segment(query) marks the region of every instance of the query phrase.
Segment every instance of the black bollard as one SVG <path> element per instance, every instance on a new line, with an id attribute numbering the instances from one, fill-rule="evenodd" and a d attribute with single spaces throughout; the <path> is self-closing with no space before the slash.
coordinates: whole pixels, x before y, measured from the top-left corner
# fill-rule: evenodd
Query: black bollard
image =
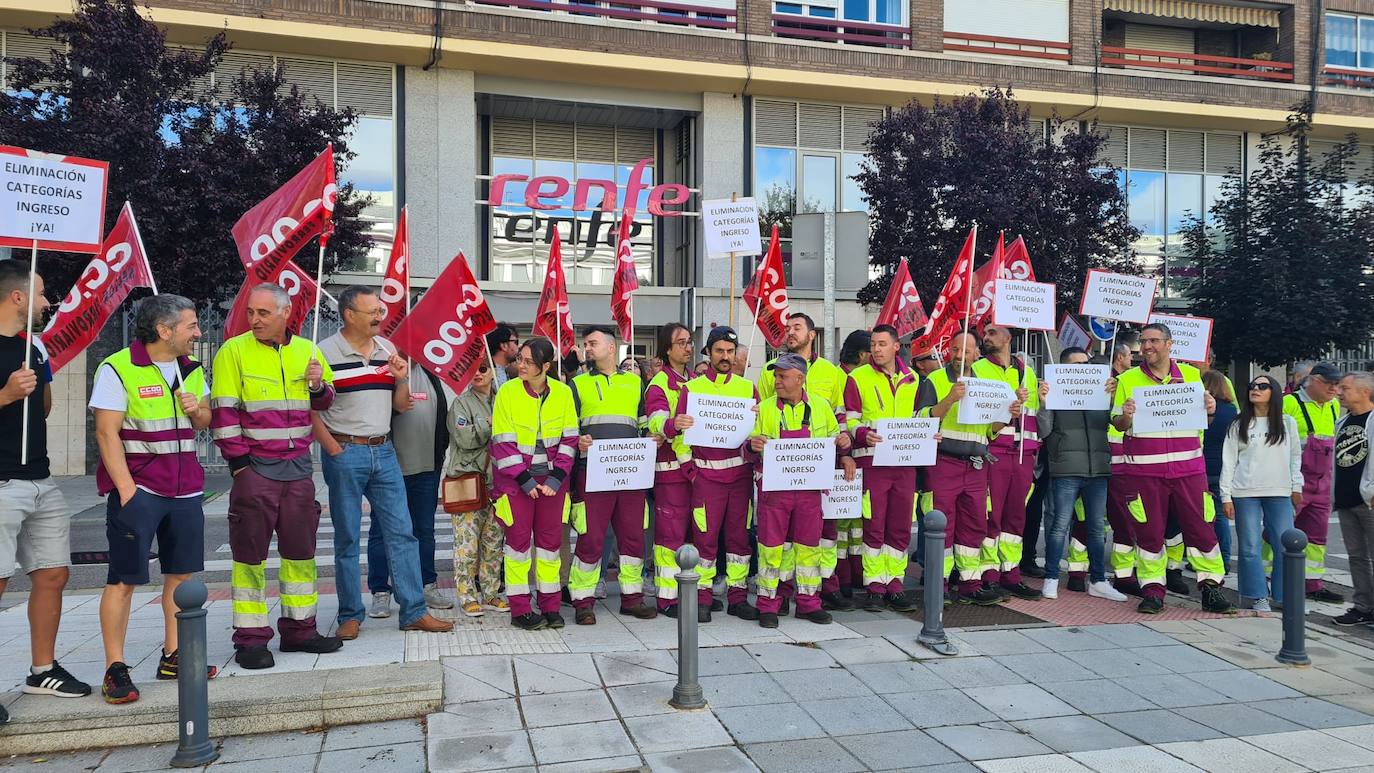
<path id="1" fill-rule="evenodd" d="M 185 768 L 203 766 L 218 759 L 220 753 L 209 739 L 208 726 L 208 696 L 206 611 L 204 607 L 208 594 L 205 584 L 199 580 L 191 579 L 180 584 L 174 592 L 174 600 L 180 610 L 176 613 L 178 637 L 178 700 L 179 744 L 170 764 L 174 767 Z"/>
<path id="2" fill-rule="evenodd" d="M 700 709 L 706 706 L 703 691 L 698 678 L 698 584 L 699 576 L 696 569 L 700 559 L 697 549 L 691 544 L 679 548 L 675 555 L 679 570 L 675 577 L 678 587 L 678 676 L 669 705 L 678 709 Z"/>
<path id="3" fill-rule="evenodd" d="M 923 615 L 923 626 L 918 638 L 919 643 L 937 653 L 944 655 L 958 655 L 957 647 L 948 640 L 943 627 L 944 589 L 943 569 L 944 565 L 946 518 L 945 514 L 937 510 L 933 510 L 924 516 Z"/>
<path id="4" fill-rule="evenodd" d="M 1280 539 L 1283 550 L 1282 558 L 1284 575 L 1283 588 L 1283 644 L 1275 660 L 1289 665 L 1306 666 L 1312 663 L 1305 650 L 1305 575 L 1307 536 L 1300 530 L 1292 528 L 1283 533 Z"/>

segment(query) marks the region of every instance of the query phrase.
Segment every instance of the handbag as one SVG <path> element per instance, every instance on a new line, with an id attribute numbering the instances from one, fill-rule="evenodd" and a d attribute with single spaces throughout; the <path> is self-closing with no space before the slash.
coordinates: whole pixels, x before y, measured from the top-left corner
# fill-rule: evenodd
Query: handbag
<path id="1" fill-rule="evenodd" d="M 441 487 L 441 498 L 444 511 L 451 514 L 479 511 L 489 504 L 485 476 L 480 473 L 464 473 L 456 476 L 447 476 L 443 479 Z"/>

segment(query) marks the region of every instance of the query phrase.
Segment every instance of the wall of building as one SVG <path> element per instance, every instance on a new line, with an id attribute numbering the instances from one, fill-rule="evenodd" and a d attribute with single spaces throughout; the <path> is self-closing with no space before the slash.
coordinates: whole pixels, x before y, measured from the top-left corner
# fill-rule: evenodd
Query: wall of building
<path id="1" fill-rule="evenodd" d="M 474 202 L 479 143 L 475 99 L 475 77 L 472 71 L 437 68 L 426 71 L 418 67 L 405 67 L 402 80 L 404 112 L 403 129 L 404 203 L 410 206 L 411 274 L 432 277 L 460 251 L 474 252 L 478 247 L 477 214 Z"/>

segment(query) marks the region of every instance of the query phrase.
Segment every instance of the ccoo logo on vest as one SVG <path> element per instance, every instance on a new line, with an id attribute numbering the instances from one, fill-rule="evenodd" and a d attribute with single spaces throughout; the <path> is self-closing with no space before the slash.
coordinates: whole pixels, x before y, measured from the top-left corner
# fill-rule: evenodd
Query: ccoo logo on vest
<path id="1" fill-rule="evenodd" d="M 140 398 L 145 399 L 159 398 L 164 396 L 164 391 L 162 385 L 147 385 L 138 387 L 138 393 Z"/>

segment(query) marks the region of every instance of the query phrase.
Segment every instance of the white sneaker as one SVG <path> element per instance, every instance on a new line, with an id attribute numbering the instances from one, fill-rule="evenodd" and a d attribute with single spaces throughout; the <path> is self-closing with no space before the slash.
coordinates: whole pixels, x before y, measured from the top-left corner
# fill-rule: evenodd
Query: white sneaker
<path id="1" fill-rule="evenodd" d="M 1128 597 L 1124 594 L 1117 590 L 1108 582 L 1104 580 L 1091 583 L 1088 589 L 1088 594 L 1095 597 L 1102 598 L 1117 602 L 1125 602 Z"/>
<path id="2" fill-rule="evenodd" d="M 391 616 L 390 604 L 391 594 L 388 592 L 372 593 L 372 602 L 371 607 L 368 613 L 368 617 L 373 618 L 387 618 Z"/>
<path id="3" fill-rule="evenodd" d="M 1250 608 L 1252 611 L 1259 612 L 1264 612 L 1268 613 L 1273 611 L 1268 598 L 1255 600 Z"/>
<path id="4" fill-rule="evenodd" d="M 432 583 L 424 586 L 424 596 L 427 607 L 435 609 L 450 609 L 454 607 L 454 602 L 445 595 L 444 592 L 437 587 L 437 583 Z"/>
<path id="5" fill-rule="evenodd" d="M 1058 587 L 1059 583 L 1058 579 L 1052 579 L 1046 578 L 1041 589 L 1042 597 L 1046 599 L 1056 599 L 1058 596 Z"/>
<path id="6" fill-rule="evenodd" d="M 594 590 L 594 598 L 599 599 L 603 599 L 607 598 L 606 581 L 603 579 L 599 579 Z"/>

